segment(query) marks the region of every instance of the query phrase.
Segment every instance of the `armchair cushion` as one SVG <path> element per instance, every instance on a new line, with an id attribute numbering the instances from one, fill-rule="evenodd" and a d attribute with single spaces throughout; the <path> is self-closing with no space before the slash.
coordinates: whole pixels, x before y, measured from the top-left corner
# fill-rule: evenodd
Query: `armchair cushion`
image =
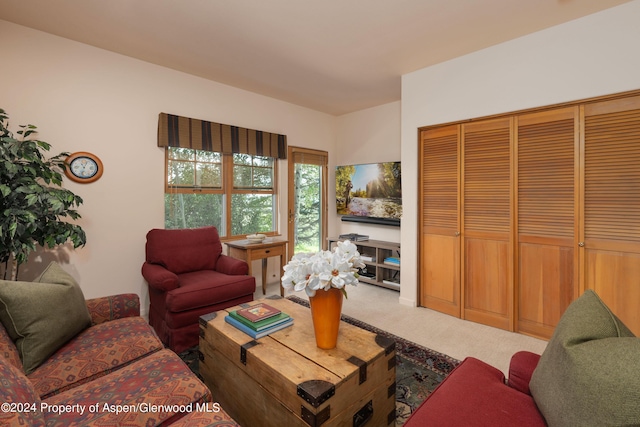
<path id="1" fill-rule="evenodd" d="M 181 274 L 181 287 L 166 293 L 165 308 L 171 312 L 181 312 L 195 309 L 233 300 L 240 295 L 245 295 L 252 294 L 255 290 L 255 278 L 251 276 L 234 276 L 225 274 L 215 271 L 205 271 L 207 270 Z"/>
<path id="2" fill-rule="evenodd" d="M 640 352 L 640 341 L 607 307 L 593 291 L 589 290 L 571 304 L 561 318 L 548 345 L 542 355 L 530 383 L 531 393 L 549 425 L 636 425 L 640 424 Z"/>
<path id="3" fill-rule="evenodd" d="M 0 318 L 11 338 L 16 344 L 26 374 L 30 373 L 59 348 L 81 331 L 90 326 L 91 320 L 82 291 L 74 279 L 53 261 L 34 282 L 0 281 Z"/>
<path id="4" fill-rule="evenodd" d="M 217 229 L 213 227 L 203 227 L 195 229 L 179 229 L 174 230 L 162 229 L 152 229 L 147 233 L 146 252 L 146 262 L 161 265 L 170 271 L 176 274 L 200 270 L 215 270 L 218 258 L 222 252 L 222 248 Z"/>

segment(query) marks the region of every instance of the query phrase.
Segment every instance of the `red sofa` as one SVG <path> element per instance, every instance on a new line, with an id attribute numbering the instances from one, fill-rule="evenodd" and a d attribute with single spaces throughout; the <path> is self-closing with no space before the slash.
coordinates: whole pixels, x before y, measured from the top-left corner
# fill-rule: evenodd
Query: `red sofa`
<path id="1" fill-rule="evenodd" d="M 468 357 L 450 373 L 447 377 L 408 419 L 404 425 L 406 427 L 422 427 L 426 426 L 451 427 L 467 426 L 482 427 L 518 426 L 522 427 L 547 426 L 545 421 L 529 391 L 529 382 L 540 358 L 537 354 L 523 351 L 514 354 L 511 360 L 508 381 L 501 371 L 475 358 Z"/>
<path id="2" fill-rule="evenodd" d="M 222 246 L 216 227 L 204 227 L 193 229 L 154 229 L 148 232 L 146 244 L 146 260 L 142 267 L 142 274 L 149 286 L 149 322 L 165 345 L 178 353 L 198 344 L 199 336 L 199 316 L 229 307 L 252 301 L 256 286 L 254 277 L 248 275 L 248 266 L 246 262 L 222 254 Z"/>
<path id="3" fill-rule="evenodd" d="M 508 382 L 500 371 L 476 359 L 467 358 L 446 378 L 408 420 L 405 426 L 535 426 L 618 426 L 640 426 L 640 341 L 606 305 L 593 290 L 588 290 L 570 304 L 556 326 L 553 335 L 541 356 L 528 352 L 519 352 L 512 356 Z"/>
<path id="4" fill-rule="evenodd" d="M 87 300 L 86 305 L 92 324 L 65 343 L 32 372 L 25 372 L 18 348 L 1 322 L 0 328 L 0 402 L 4 405 L 0 415 L 0 426 L 125 426 L 168 426 L 179 427 L 240 426 L 213 401 L 209 390 L 173 351 L 164 349 L 152 329 L 139 314 L 139 297 L 134 294 L 121 294 Z M 25 339 L 37 340 L 35 335 Z M 24 329 L 33 332 L 32 326 Z"/>

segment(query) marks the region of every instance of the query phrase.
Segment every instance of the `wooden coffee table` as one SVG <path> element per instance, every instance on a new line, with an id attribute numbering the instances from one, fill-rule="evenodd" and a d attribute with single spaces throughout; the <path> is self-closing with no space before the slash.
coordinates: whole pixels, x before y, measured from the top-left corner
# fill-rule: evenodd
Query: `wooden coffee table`
<path id="1" fill-rule="evenodd" d="M 200 371 L 214 398 L 241 426 L 322 426 L 326 427 L 345 426 L 385 426 L 395 424 L 395 341 L 344 322 L 341 323 L 337 347 L 331 350 L 323 350 L 316 347 L 310 309 L 280 297 L 273 297 L 241 305 L 245 307 L 263 301 L 294 317 L 294 325 L 256 340 L 224 321 L 227 312 L 242 307 L 238 306 L 200 317 Z"/>

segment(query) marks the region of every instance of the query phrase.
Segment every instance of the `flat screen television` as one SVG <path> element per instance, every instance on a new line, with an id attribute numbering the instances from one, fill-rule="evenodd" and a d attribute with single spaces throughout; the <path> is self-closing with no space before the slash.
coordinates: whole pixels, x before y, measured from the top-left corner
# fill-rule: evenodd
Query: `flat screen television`
<path id="1" fill-rule="evenodd" d="M 336 205 L 338 214 L 343 215 L 342 221 L 360 222 L 387 225 L 399 226 L 402 213 L 401 172 L 401 162 L 385 162 L 377 163 L 336 166 Z"/>

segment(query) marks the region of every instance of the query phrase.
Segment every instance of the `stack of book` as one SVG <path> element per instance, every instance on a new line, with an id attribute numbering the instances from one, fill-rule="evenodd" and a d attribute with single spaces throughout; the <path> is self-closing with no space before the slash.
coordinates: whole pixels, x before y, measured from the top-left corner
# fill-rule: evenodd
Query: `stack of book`
<path id="1" fill-rule="evenodd" d="M 383 263 L 385 264 L 399 266 L 400 264 L 400 258 L 396 257 L 388 257 L 384 259 Z"/>
<path id="2" fill-rule="evenodd" d="M 255 339 L 263 337 L 271 333 L 285 328 L 293 324 L 293 318 L 280 310 L 265 303 L 259 303 L 250 307 L 240 309 L 232 311 L 225 317 L 225 321 L 247 334 Z"/>

